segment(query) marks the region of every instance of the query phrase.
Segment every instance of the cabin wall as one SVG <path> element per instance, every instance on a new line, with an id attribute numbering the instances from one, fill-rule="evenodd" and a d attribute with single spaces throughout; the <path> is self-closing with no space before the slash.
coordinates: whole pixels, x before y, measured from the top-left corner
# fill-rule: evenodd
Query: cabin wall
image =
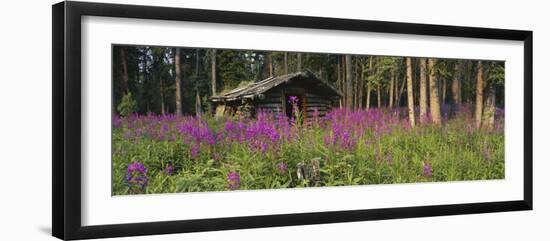
<path id="1" fill-rule="evenodd" d="M 240 101 L 222 102 L 214 103 L 215 108 L 214 109 L 214 114 L 216 117 L 229 116 L 240 116 L 246 118 L 250 118 L 255 116 L 256 112 L 256 106 L 254 101 L 244 101 L 246 102 Z"/>
<path id="2" fill-rule="evenodd" d="M 285 106 L 283 104 L 284 99 L 282 93 L 272 92 L 271 93 L 267 93 L 265 94 L 263 99 L 258 100 L 256 106 L 257 108 L 262 110 L 263 111 L 270 112 L 276 114 L 284 114 L 284 110 Z"/>
<path id="3" fill-rule="evenodd" d="M 313 114 L 316 108 L 319 113 L 319 117 L 323 117 L 327 114 L 326 113 L 330 111 L 332 107 L 332 102 L 329 97 L 323 96 L 317 94 L 311 93 L 307 93 L 305 94 L 306 100 L 306 107 L 307 117 L 309 118 L 313 117 Z"/>
<path id="4" fill-rule="evenodd" d="M 223 112 L 226 114 L 232 115 L 237 114 L 247 116 L 255 116 L 256 112 L 259 110 L 276 114 L 281 114 L 286 115 L 287 101 L 285 96 L 294 95 L 299 96 L 302 101 L 301 109 L 305 112 L 303 116 L 306 118 L 312 118 L 316 109 L 319 113 L 318 117 L 324 117 L 333 107 L 333 93 L 327 93 L 327 90 L 318 87 L 319 85 L 305 79 L 302 80 L 297 80 L 291 83 L 287 83 L 276 86 L 263 93 L 263 94 L 252 99 L 248 99 L 246 103 L 239 101 L 235 101 L 230 103 L 226 103 L 225 109 L 221 111 L 221 107 L 217 112 Z"/>
<path id="5" fill-rule="evenodd" d="M 328 111 L 330 111 L 332 107 L 332 100 L 328 97 L 313 93 L 307 93 L 307 92 L 302 95 L 305 97 L 305 104 L 304 109 L 307 119 L 313 117 L 316 108 L 319 113 L 319 117 L 324 117 Z M 265 94 L 263 99 L 257 101 L 256 107 L 259 109 L 277 114 L 283 114 L 286 112 L 285 109 L 286 103 L 284 97 L 284 93 L 280 91 L 271 91 Z"/>

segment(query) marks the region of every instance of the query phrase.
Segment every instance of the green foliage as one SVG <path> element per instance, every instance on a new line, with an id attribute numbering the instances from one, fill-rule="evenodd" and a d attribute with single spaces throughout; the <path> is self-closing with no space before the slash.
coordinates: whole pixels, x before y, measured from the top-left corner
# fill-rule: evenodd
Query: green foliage
<path id="1" fill-rule="evenodd" d="M 131 92 L 136 105 L 133 111 L 138 114 L 155 113 L 174 113 L 176 108 L 175 55 L 175 47 L 141 46 L 118 46 L 113 46 L 113 105 L 117 111 L 125 93 Z M 284 60 L 285 52 L 253 50 L 220 50 L 216 51 L 216 75 L 218 93 L 226 92 L 244 84 L 256 82 L 269 76 L 268 56 L 271 56 L 275 76 L 284 74 Z M 182 99 L 182 110 L 184 114 L 195 114 L 197 91 L 203 106 L 208 108 L 208 100 L 211 95 L 212 49 L 180 47 L 181 53 L 181 70 L 180 95 Z M 358 92 L 360 87 L 380 88 L 382 103 L 386 103 L 389 96 L 390 78 L 395 77 L 398 83 L 403 83 L 405 72 L 405 64 L 402 57 L 352 55 L 353 69 L 352 82 L 355 88 L 348 95 L 362 94 L 357 100 L 364 103 L 367 89 Z M 463 60 L 437 59 L 434 70 L 438 79 L 450 80 L 452 76 L 456 76 L 455 64 L 461 60 L 460 74 L 462 99 L 466 102 L 471 102 L 475 96 L 475 88 L 476 60 Z M 302 69 L 307 69 L 341 89 L 344 80 L 337 84 L 346 68 L 338 67 L 343 55 L 323 53 L 302 53 Z M 504 61 L 483 61 L 487 83 L 495 84 L 497 103 L 504 103 Z M 288 72 L 292 73 L 298 71 L 297 52 L 286 52 L 288 63 Z M 417 61 L 413 61 L 413 82 L 418 82 L 419 68 Z M 362 79 L 354 75 L 361 74 Z M 374 63 L 371 68 L 370 59 Z M 361 68 L 363 73 L 356 69 Z"/>
<path id="2" fill-rule="evenodd" d="M 411 129 L 397 128 L 378 137 L 372 130 L 357 141 L 357 148 L 350 151 L 328 146 L 323 142 L 323 134 L 325 126 L 321 125 L 299 128 L 297 133 L 298 138 L 292 141 L 284 141 L 277 152 L 262 154 L 250 149 L 247 142 L 230 144 L 216 150 L 219 155 L 214 159 L 212 149 L 205 149 L 193 158 L 188 147 L 181 140 L 171 141 L 165 140 L 161 141 L 145 135 L 136 139 L 125 139 L 126 127 L 115 128 L 113 134 L 113 194 L 118 195 L 130 194 L 124 181 L 128 164 L 137 161 L 143 162 L 148 169 L 149 183 L 146 193 L 162 193 L 220 191 L 227 190 L 227 173 L 238 170 L 241 177 L 241 189 L 267 189 L 305 187 L 313 185 L 307 180 L 299 180 L 296 171 L 300 163 L 310 164 L 315 160 L 319 162 L 320 179 L 315 186 L 332 186 L 407 183 L 497 179 L 504 179 L 504 133 L 481 130 L 464 131 L 467 117 L 458 116 L 448 122 L 443 127 L 427 124 Z M 223 129 L 227 120 L 208 117 L 208 125 L 215 130 Z M 423 164 L 426 162 L 430 163 L 433 171 L 430 177 L 423 175 Z M 174 175 L 168 175 L 163 171 L 168 162 L 174 165 Z M 276 165 L 283 161 L 288 168 L 282 173 L 278 172 Z"/>
<path id="3" fill-rule="evenodd" d="M 450 79 L 454 74 L 454 65 L 456 62 L 456 60 L 438 59 L 437 59 L 434 66 L 434 70 L 438 79 Z"/>
<path id="4" fill-rule="evenodd" d="M 131 92 L 130 92 L 123 96 L 121 103 L 120 103 L 117 108 L 118 112 L 121 116 L 129 116 L 135 112 L 136 110 L 137 105 L 135 100 L 133 99 L 132 94 Z"/>
<path id="5" fill-rule="evenodd" d="M 388 87 L 388 81 L 391 77 L 391 75 L 396 73 L 399 68 L 399 64 L 403 62 L 403 58 L 397 57 L 377 57 L 375 61 L 376 64 L 373 66 L 374 70 L 369 70 L 368 74 L 373 72 L 375 73 L 368 75 L 367 80 L 374 86 Z"/>
<path id="6" fill-rule="evenodd" d="M 498 62 L 500 63 L 492 62 L 491 63 L 487 71 L 488 72 L 487 77 L 488 81 L 497 85 L 504 85 L 505 73 L 505 71 L 504 62 Z"/>
<path id="7" fill-rule="evenodd" d="M 218 60 L 219 72 L 224 90 L 230 90 L 238 86 L 241 81 L 245 81 L 253 79 L 253 75 L 249 65 L 250 65 L 250 61 L 248 58 L 247 54 L 242 51 L 230 50 L 223 50 L 218 53 Z"/>

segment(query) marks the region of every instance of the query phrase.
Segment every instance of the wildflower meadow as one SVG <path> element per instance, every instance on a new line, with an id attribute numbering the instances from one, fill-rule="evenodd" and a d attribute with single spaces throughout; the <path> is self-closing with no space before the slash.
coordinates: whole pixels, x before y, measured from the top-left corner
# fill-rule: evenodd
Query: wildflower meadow
<path id="1" fill-rule="evenodd" d="M 339 186 L 492 180 L 505 178 L 505 62 L 496 60 L 462 59 L 425 57 L 282 51 L 247 49 L 224 49 L 177 46 L 158 46 L 115 44 L 112 49 L 112 146 L 112 195 L 131 195 L 161 193 L 222 192 L 291 188 L 322 188 Z"/>
<path id="2" fill-rule="evenodd" d="M 114 116 L 112 151 L 113 173 L 113 195 L 217 191 L 358 185 L 457 181 L 494 179 L 504 179 L 504 110 L 496 109 L 494 128 L 476 128 L 470 106 L 464 105 L 452 113 L 447 105 L 442 108 L 443 118 L 441 126 L 425 121 L 412 128 L 408 123 L 406 108 L 373 108 L 365 110 L 334 109 L 322 117 L 318 116 L 301 120 L 260 111 L 256 118 L 218 117 L 207 115 L 188 116 L 164 115 L 131 115 L 127 117 Z"/>

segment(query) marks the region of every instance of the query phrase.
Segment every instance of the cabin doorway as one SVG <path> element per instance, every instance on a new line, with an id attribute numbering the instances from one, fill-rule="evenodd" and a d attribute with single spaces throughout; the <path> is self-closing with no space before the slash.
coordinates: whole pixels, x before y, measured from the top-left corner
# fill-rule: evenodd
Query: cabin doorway
<path id="1" fill-rule="evenodd" d="M 296 110 L 294 109 L 298 108 L 298 112 L 300 113 L 300 118 L 299 116 L 300 121 L 304 121 L 304 113 L 307 113 L 304 111 L 305 107 L 305 97 L 302 93 L 301 95 L 297 94 L 285 94 L 286 112 L 286 116 L 290 119 L 297 120 L 298 116 L 296 114 Z"/>

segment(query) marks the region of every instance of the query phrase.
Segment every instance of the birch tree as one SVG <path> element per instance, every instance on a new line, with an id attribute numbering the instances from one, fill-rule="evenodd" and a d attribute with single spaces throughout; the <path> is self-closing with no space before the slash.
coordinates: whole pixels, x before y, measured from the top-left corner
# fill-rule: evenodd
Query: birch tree
<path id="1" fill-rule="evenodd" d="M 481 125 L 483 108 L 483 87 L 484 83 L 483 74 L 483 65 L 481 61 L 477 61 L 477 74 L 476 83 L 475 114 L 475 120 L 476 126 L 478 129 Z"/>
<path id="2" fill-rule="evenodd" d="M 419 98 L 420 114 L 419 112 L 421 122 L 425 121 L 427 116 L 427 80 L 426 63 L 426 59 L 424 58 L 420 58 L 420 83 Z"/>
<path id="3" fill-rule="evenodd" d="M 352 93 L 353 91 L 352 89 L 353 87 L 352 82 L 353 84 L 352 75 L 352 59 L 351 55 L 346 55 L 345 57 L 346 71 L 346 107 L 351 108 L 352 108 L 353 102 L 353 97 Z"/>
<path id="4" fill-rule="evenodd" d="M 428 58 L 429 78 L 430 103 L 430 112 L 432 120 L 432 122 L 438 125 L 442 124 L 441 123 L 441 119 L 440 100 L 438 81 L 436 78 L 435 59 L 430 58 L 429 60 Z"/>
<path id="5" fill-rule="evenodd" d="M 180 48 L 176 48 L 175 55 L 175 59 L 174 64 L 175 62 L 175 75 L 176 73 L 175 84 L 176 88 L 175 89 L 176 109 L 176 114 L 181 116 L 182 112 L 182 108 L 181 87 L 181 79 L 182 74 L 181 67 L 181 52 Z"/>
<path id="6" fill-rule="evenodd" d="M 414 105 L 413 86 L 413 80 L 412 61 L 410 57 L 406 58 L 407 71 L 406 76 L 407 74 L 407 93 L 408 111 L 408 115 L 410 124 L 413 128 L 415 125 Z"/>

